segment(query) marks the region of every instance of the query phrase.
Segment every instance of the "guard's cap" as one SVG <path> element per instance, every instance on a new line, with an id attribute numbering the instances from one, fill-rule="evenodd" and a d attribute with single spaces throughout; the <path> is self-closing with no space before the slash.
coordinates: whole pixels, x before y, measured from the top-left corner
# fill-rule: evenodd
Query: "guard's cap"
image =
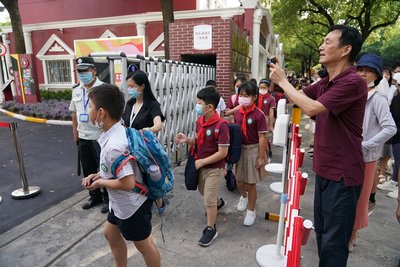
<path id="1" fill-rule="evenodd" d="M 93 58 L 89 57 L 80 57 L 76 59 L 76 70 L 86 70 L 90 67 L 95 67 Z"/>

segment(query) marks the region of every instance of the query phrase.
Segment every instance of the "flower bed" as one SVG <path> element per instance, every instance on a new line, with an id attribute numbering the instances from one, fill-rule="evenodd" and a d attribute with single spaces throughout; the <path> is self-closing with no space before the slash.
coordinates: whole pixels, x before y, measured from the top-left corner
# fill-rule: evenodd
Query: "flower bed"
<path id="1" fill-rule="evenodd" d="M 2 104 L 2 108 L 14 113 L 17 113 L 22 115 L 34 117 L 39 118 L 51 119 L 56 120 L 71 120 L 71 112 L 69 111 L 69 107 L 70 101 L 66 100 L 42 100 L 41 102 L 37 103 L 22 104 L 14 101 L 7 101 Z"/>

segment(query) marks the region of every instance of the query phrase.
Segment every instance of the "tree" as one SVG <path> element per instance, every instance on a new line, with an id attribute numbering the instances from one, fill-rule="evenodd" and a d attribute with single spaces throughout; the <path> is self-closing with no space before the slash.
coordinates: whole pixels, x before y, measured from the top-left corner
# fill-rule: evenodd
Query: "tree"
<path id="1" fill-rule="evenodd" d="M 10 16 L 11 23 L 16 52 L 18 54 L 24 54 L 26 53 L 24 37 L 22 26 L 21 19 L 18 6 L 18 0 L 0 0 L 0 1 L 4 6 L 7 10 Z"/>
<path id="2" fill-rule="evenodd" d="M 169 24 L 174 21 L 173 4 L 173 0 L 160 0 L 161 2 L 163 19 L 163 23 L 164 41 L 165 59 L 170 59 L 170 53 L 169 46 L 170 48 L 169 41 Z"/>
<path id="3" fill-rule="evenodd" d="M 365 42 L 373 33 L 396 23 L 400 16 L 400 1 L 392 0 L 339 0 L 278 0 L 272 2 L 273 23 L 275 27 L 275 31 L 279 33 L 282 40 L 285 46 L 288 41 L 294 41 L 295 45 L 303 44 L 317 51 L 319 46 L 329 27 L 338 24 L 345 24 L 359 29 Z M 290 58 L 290 54 L 286 55 Z M 268 0 L 261 0 L 265 2 Z"/>

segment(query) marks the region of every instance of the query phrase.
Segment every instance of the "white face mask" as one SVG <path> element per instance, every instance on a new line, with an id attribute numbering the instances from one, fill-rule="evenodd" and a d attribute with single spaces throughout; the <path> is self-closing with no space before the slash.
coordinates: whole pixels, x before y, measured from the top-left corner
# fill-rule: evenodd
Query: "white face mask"
<path id="1" fill-rule="evenodd" d="M 376 87 L 375 86 L 375 84 L 373 80 L 372 82 L 371 82 L 367 84 L 368 88 Z"/>
<path id="2" fill-rule="evenodd" d="M 268 93 L 269 92 L 268 89 L 259 89 L 259 93 L 262 95 L 264 95 Z"/>

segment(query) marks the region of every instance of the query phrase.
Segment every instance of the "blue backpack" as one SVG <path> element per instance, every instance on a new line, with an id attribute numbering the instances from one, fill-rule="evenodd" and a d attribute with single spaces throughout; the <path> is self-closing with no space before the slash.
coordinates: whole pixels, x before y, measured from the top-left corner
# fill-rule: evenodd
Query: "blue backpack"
<path id="1" fill-rule="evenodd" d="M 152 132 L 148 131 L 137 130 L 133 128 L 127 128 L 126 131 L 129 147 L 129 151 L 125 151 L 122 155 L 118 157 L 112 165 L 111 170 L 113 177 L 116 177 L 119 171 L 122 167 L 124 165 L 132 159 L 136 160 L 142 173 L 144 182 L 148 189 L 147 196 L 154 200 L 165 197 L 166 193 L 172 190 L 174 183 L 174 176 L 170 161 L 167 154 L 157 139 Z M 150 178 L 149 170 L 151 165 L 156 165 L 159 167 L 161 174 L 161 178 L 156 181 Z M 133 191 L 139 193 L 146 193 L 146 189 L 137 182 Z"/>

